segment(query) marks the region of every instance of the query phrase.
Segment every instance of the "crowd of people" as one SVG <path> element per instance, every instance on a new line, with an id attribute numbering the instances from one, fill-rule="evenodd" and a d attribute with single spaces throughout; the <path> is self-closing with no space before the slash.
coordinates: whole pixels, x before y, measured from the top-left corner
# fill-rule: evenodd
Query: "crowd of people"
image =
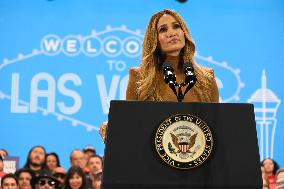
<path id="1" fill-rule="evenodd" d="M 47 153 L 43 146 L 34 146 L 28 153 L 25 165 L 14 173 L 4 173 L 3 168 L 4 168 L 3 161 L 8 154 L 7 150 L 0 149 L 0 178 L 1 182 L 0 189 L 100 189 L 102 176 L 103 158 L 96 154 L 95 148 L 91 146 L 87 146 L 83 149 L 74 149 L 70 154 L 70 168 L 66 171 L 60 164 L 59 156 L 55 152 Z M 276 161 L 270 158 L 267 158 L 260 162 L 263 182 L 263 189 L 284 189 L 284 169 L 279 167 Z"/>
<path id="2" fill-rule="evenodd" d="M 96 150 L 91 146 L 86 146 L 83 150 L 75 149 L 70 153 L 70 168 L 66 171 L 60 164 L 59 156 L 55 152 L 47 153 L 43 146 L 34 146 L 28 153 L 25 165 L 14 173 L 4 173 L 4 159 L 9 155 L 7 150 L 3 149 L 0 150 L 0 175 L 1 185 L 0 189 L 99 189 L 101 184 L 103 161 L 102 157 L 96 154 Z"/>
<path id="3" fill-rule="evenodd" d="M 43 146 L 35 146 L 29 151 L 25 165 L 14 173 L 4 173 L 4 167 L 3 162 L 8 153 L 6 149 L 0 149 L 0 171 L 1 189 L 100 189 L 101 183 L 103 163 L 102 157 L 96 154 L 96 150 L 91 146 L 86 146 L 83 150 L 75 149 L 70 153 L 70 168 L 66 171 L 60 164 L 59 156 L 55 152 L 47 153 Z M 261 161 L 261 167 L 263 183 L 263 189 L 284 189 L 284 169 L 279 168 L 279 165 L 272 158 L 268 158 Z"/>

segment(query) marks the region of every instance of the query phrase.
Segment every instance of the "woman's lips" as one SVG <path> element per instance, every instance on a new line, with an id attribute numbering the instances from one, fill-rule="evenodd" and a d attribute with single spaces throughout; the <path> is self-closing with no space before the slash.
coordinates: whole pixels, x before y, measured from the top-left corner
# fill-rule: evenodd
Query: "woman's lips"
<path id="1" fill-rule="evenodd" d="M 179 42 L 179 39 L 175 38 L 173 39 L 172 39 L 167 43 L 175 43 Z"/>
<path id="2" fill-rule="evenodd" d="M 77 188 L 79 184 L 75 183 L 71 183 L 73 184 L 70 184 L 73 188 Z"/>

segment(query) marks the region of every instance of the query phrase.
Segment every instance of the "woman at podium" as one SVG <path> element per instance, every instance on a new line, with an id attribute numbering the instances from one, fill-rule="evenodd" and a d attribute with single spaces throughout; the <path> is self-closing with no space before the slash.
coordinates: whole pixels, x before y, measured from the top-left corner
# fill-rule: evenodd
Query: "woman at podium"
<path id="1" fill-rule="evenodd" d="M 172 10 L 167 9 L 154 14 L 151 18 L 145 33 L 142 49 L 142 59 L 140 66 L 131 68 L 129 72 L 129 80 L 126 93 L 126 100 L 159 101 L 174 101 L 197 102 L 219 102 L 219 95 L 213 69 L 203 67 L 197 64 L 194 59 L 195 49 L 195 45 L 184 21 L 179 14 Z M 106 121 L 100 128 L 100 133 L 104 141 L 107 125 Z"/>

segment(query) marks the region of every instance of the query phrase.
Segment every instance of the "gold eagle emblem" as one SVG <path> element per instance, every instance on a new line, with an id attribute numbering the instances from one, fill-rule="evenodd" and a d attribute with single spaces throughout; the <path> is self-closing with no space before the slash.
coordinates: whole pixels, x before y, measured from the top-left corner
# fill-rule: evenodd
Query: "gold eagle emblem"
<path id="1" fill-rule="evenodd" d="M 189 139 L 184 142 L 179 142 L 178 137 L 172 133 L 170 133 L 173 144 L 178 148 L 178 151 L 174 153 L 194 153 L 189 150 L 194 146 L 194 145 L 196 141 L 197 133 L 193 134 Z M 185 148 L 181 147 L 183 146 L 187 147 Z"/>

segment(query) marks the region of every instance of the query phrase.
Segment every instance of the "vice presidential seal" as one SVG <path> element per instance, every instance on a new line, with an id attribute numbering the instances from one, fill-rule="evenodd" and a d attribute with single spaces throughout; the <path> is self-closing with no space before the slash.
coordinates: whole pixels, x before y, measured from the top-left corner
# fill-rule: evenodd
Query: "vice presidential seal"
<path id="1" fill-rule="evenodd" d="M 205 162 L 211 154 L 213 146 L 213 139 L 211 131 L 207 124 L 202 120 L 196 116 L 188 114 L 178 114 L 170 117 L 163 121 L 159 127 L 156 132 L 155 139 L 155 147 L 161 159 L 171 166 L 180 169 L 190 169 L 199 166 Z"/>

